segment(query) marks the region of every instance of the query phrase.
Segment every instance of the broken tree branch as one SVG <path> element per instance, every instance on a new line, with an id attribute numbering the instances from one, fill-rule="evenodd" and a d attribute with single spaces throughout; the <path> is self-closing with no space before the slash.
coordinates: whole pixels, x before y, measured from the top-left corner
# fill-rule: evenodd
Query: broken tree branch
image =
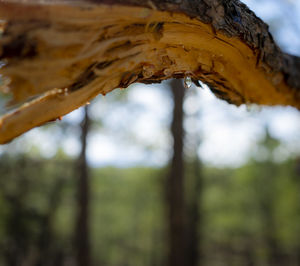
<path id="1" fill-rule="evenodd" d="M 14 94 L 11 104 L 25 103 L 14 111 L 3 116 L 0 121 L 0 143 L 5 143 L 34 127 L 56 119 L 85 104 L 100 93 L 105 94 L 116 88 L 125 88 L 135 82 L 152 83 L 171 78 L 191 77 L 194 82 L 200 80 L 207 84 L 216 96 L 232 104 L 255 103 L 265 105 L 289 105 L 300 109 L 300 58 L 283 53 L 275 43 L 268 30 L 268 26 L 243 4 L 237 0 L 154 0 L 150 1 L 128 0 L 30 0 L 21 1 L 5 0 L 0 2 L 0 17 L 3 21 L 3 31 L 0 43 L 0 57 L 4 65 L 0 70 L 3 80 L 2 90 Z"/>

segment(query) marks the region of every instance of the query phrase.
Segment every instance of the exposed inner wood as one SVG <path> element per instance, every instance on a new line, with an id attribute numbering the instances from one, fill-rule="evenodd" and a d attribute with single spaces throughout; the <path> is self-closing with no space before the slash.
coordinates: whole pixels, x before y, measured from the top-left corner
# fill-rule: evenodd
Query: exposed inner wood
<path id="1" fill-rule="evenodd" d="M 6 64 L 0 71 L 1 75 L 10 81 L 7 86 L 3 86 L 3 90 L 13 93 L 13 103 L 23 102 L 34 96 L 34 100 L 28 101 L 16 110 L 3 116 L 0 121 L 0 143 L 5 143 L 35 127 L 62 116 L 85 104 L 100 93 L 105 94 L 116 88 L 125 88 L 135 82 L 152 83 L 173 77 L 180 78 L 189 76 L 194 80 L 200 80 L 210 85 L 215 95 L 233 104 L 254 103 L 265 105 L 290 105 L 300 109 L 299 95 L 293 94 L 286 84 L 282 73 L 269 70 L 262 66 L 259 59 L 259 51 L 254 50 L 237 38 L 230 38 L 212 29 L 211 25 L 202 23 L 183 14 L 163 12 L 151 8 L 99 5 L 87 4 L 83 6 L 58 5 L 36 6 L 8 3 L 0 5 L 0 18 L 10 21 L 4 26 L 4 33 L 0 43 L 2 55 Z"/>

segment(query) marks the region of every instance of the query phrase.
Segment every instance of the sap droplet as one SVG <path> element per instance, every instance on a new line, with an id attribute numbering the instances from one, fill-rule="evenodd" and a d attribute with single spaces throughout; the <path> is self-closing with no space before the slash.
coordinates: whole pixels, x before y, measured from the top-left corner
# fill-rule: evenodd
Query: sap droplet
<path id="1" fill-rule="evenodd" d="M 185 76 L 184 81 L 184 86 L 187 90 L 188 89 L 190 88 L 192 84 L 192 80 L 190 76 Z"/>
<path id="2" fill-rule="evenodd" d="M 86 105 L 90 105 L 90 102 L 86 102 Z"/>

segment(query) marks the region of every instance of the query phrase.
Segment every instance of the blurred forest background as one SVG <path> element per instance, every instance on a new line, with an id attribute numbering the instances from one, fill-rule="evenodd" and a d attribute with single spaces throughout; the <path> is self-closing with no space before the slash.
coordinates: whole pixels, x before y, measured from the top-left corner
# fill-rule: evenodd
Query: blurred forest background
<path id="1" fill-rule="evenodd" d="M 276 266 L 283 265 L 300 266 L 300 113 L 294 108 L 246 106 L 236 107 L 216 99 L 206 86 L 185 88 L 181 80 L 173 80 L 157 85 L 136 84 L 125 90 L 116 90 L 104 97 L 99 97 L 90 104 L 65 117 L 61 121 L 33 130 L 9 144 L 0 147 L 0 266 L 142 266 Z M 300 55 L 300 3 L 296 0 L 246 0 L 247 4 L 261 17 L 269 23 L 275 38 L 284 50 Z"/>

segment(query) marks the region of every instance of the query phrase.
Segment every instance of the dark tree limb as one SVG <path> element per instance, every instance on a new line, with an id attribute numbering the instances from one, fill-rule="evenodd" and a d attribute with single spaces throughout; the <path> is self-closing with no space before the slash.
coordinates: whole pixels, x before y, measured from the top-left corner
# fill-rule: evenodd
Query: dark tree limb
<path id="1" fill-rule="evenodd" d="M 237 0 L 150 0 L 146 1 L 134 0 L 34 0 L 20 1 L 7 0 L 0 2 L 0 19 L 4 19 L 2 36 L 0 42 L 0 58 L 6 64 L 0 70 L 3 80 L 3 90 L 13 94 L 12 103 L 26 103 L 14 111 L 3 116 L 0 122 L 0 143 L 5 143 L 34 127 L 56 119 L 83 105 L 100 93 L 104 94 L 116 88 L 125 88 L 135 82 L 151 83 L 170 78 L 181 78 L 189 76 L 195 81 L 200 80 L 208 84 L 215 95 L 233 104 L 254 103 L 265 105 L 289 105 L 300 109 L 300 58 L 283 53 L 275 43 L 268 30 L 268 26 L 243 4 Z"/>

